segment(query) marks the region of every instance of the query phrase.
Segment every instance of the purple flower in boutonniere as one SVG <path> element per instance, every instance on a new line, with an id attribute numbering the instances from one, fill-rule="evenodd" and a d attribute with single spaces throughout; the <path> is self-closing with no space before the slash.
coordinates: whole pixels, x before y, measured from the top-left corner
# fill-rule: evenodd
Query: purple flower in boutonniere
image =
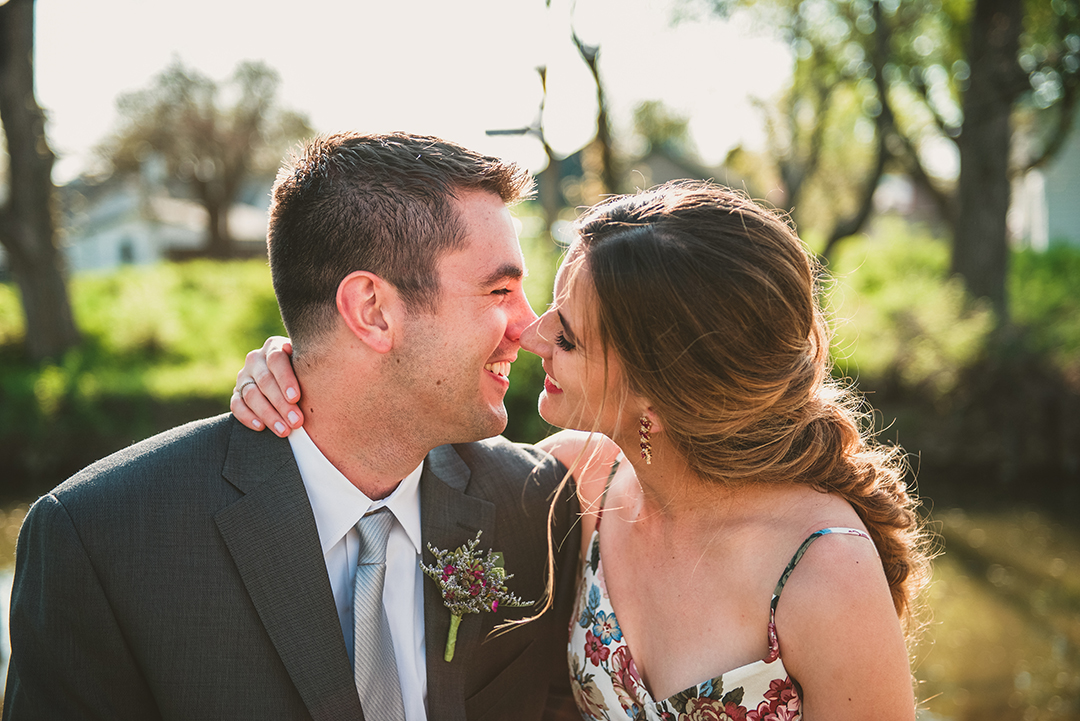
<path id="1" fill-rule="evenodd" d="M 503 567 L 502 554 L 489 549 L 485 555 L 475 552 L 482 531 L 478 531 L 475 539 L 452 551 L 442 551 L 427 543 L 427 548 L 437 559 L 431 566 L 420 563 L 422 571 L 436 582 L 440 590 L 444 603 L 451 613 L 451 621 L 444 658 L 448 662 L 453 659 L 458 628 L 463 616 L 468 613 L 495 612 L 500 606 L 515 607 L 529 606 L 534 602 L 525 602 L 509 591 L 504 582 L 514 576 L 506 573 Z"/>

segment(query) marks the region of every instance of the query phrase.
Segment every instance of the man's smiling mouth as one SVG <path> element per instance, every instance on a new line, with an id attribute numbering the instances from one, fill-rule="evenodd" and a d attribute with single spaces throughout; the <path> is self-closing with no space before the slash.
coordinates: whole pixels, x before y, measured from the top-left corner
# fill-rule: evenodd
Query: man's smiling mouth
<path id="1" fill-rule="evenodd" d="M 508 361 L 504 361 L 500 362 L 485 364 L 484 369 L 502 377 L 508 377 L 510 370 L 512 364 Z"/>

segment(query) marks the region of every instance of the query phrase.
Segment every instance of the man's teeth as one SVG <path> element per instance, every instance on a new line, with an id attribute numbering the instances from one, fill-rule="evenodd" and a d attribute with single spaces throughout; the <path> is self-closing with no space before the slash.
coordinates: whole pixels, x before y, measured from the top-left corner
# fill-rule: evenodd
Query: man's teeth
<path id="1" fill-rule="evenodd" d="M 559 383 L 549 376 L 548 375 L 548 379 L 551 383 L 553 385 L 558 389 L 562 391 L 561 386 Z"/>
<path id="2" fill-rule="evenodd" d="M 489 363 L 484 366 L 485 369 L 497 375 L 505 377 L 509 375 L 511 364 L 510 362 L 504 361 L 505 362 Z"/>

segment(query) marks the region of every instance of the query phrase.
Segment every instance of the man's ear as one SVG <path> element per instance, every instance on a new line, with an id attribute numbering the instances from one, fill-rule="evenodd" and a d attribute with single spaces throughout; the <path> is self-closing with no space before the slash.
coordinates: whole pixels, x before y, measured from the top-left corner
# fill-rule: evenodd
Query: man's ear
<path id="1" fill-rule="evenodd" d="M 375 274 L 365 271 L 355 271 L 344 278 L 338 286 L 336 303 L 339 314 L 354 336 L 377 352 L 382 353 L 389 352 L 393 346 L 393 337 L 396 321 L 396 308 L 401 304 L 396 290 L 392 285 Z"/>

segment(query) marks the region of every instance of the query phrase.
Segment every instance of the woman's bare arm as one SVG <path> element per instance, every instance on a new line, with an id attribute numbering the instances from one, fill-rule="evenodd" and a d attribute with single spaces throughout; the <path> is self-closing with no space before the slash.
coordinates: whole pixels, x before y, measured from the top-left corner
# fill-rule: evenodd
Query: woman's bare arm
<path id="1" fill-rule="evenodd" d="M 853 721 L 871 718 L 886 721 L 915 721 L 915 706 L 912 679 L 905 640 L 875 548 L 867 539 L 852 536 L 828 535 L 814 541 L 784 587 L 777 609 L 776 623 L 782 658 L 789 674 L 801 684 L 804 721 Z"/>

